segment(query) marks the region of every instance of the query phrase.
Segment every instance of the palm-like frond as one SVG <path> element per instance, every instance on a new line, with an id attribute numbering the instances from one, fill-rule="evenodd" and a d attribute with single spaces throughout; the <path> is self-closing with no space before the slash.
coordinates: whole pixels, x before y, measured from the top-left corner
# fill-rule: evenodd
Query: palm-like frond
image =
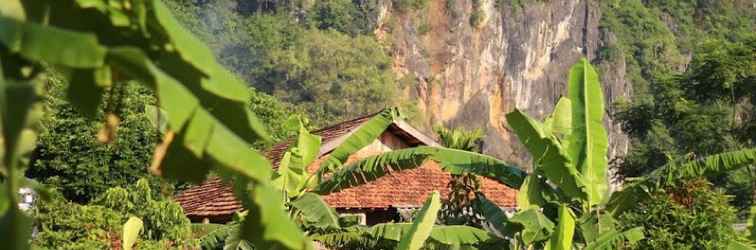
<path id="1" fill-rule="evenodd" d="M 334 149 L 322 164 L 318 170 L 318 177 L 336 170 L 346 161 L 349 156 L 371 143 L 383 133 L 389 125 L 393 123 L 395 119 L 400 116 L 398 109 L 394 108 L 388 108 L 377 114 L 371 118 L 350 135 Z"/>
<path id="2" fill-rule="evenodd" d="M 461 150 L 435 147 L 422 146 L 418 147 L 396 150 L 365 158 L 342 168 L 337 171 L 328 179 L 321 182 L 314 190 L 320 194 L 326 194 L 363 184 L 381 177 L 391 172 L 417 168 L 421 166 L 425 160 L 433 160 L 439 163 L 444 170 L 453 174 L 462 174 L 469 173 L 491 178 L 510 187 L 519 188 L 527 174 L 518 168 L 490 156 Z"/>
<path id="3" fill-rule="evenodd" d="M 607 205 L 610 211 L 616 215 L 635 205 L 643 199 L 648 197 L 646 189 L 655 186 L 662 185 L 677 179 L 691 178 L 712 175 L 729 171 L 756 163 L 756 148 L 749 148 L 747 149 L 732 151 L 711 155 L 697 160 L 680 163 L 674 162 L 663 166 L 653 171 L 648 175 L 643 177 L 628 185 L 622 190 L 613 193 Z"/>
<path id="4" fill-rule="evenodd" d="M 383 176 L 392 171 L 397 171 L 419 167 L 430 155 L 426 152 L 413 148 L 387 152 L 382 154 L 368 157 L 337 170 L 330 178 L 321 182 L 314 190 L 317 193 L 323 195 L 341 190 L 347 188 L 364 184 Z"/>

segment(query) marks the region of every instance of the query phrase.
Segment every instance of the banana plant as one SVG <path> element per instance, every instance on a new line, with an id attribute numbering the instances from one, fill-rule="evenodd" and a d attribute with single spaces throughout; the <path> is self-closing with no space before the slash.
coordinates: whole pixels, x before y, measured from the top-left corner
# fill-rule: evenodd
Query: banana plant
<path id="1" fill-rule="evenodd" d="M 510 219 L 497 207 L 482 195 L 478 193 L 477 206 L 497 235 L 517 243 L 516 247 L 547 247 L 551 249 L 565 249 L 577 246 L 599 248 L 607 244 L 626 240 L 631 242 L 639 240 L 638 229 L 627 232 L 617 232 L 606 214 L 599 211 L 608 200 L 607 161 L 607 135 L 603 126 L 604 100 L 597 73 L 585 58 L 570 69 L 568 95 L 559 101 L 554 112 L 541 123 L 517 109 L 506 115 L 508 123 L 533 157 L 533 173 L 526 173 L 512 165 L 489 156 L 460 150 L 430 147 L 418 147 L 393 151 L 363 159 L 335 171 L 330 178 L 320 183 L 314 191 L 325 194 L 361 184 L 379 178 L 389 172 L 415 168 L 430 160 L 438 162 L 444 170 L 454 174 L 470 173 L 494 179 L 505 185 L 519 190 L 518 199 L 521 210 Z"/>
<path id="2" fill-rule="evenodd" d="M 635 242 L 643 237 L 641 227 L 622 232 L 617 231 L 610 214 L 605 213 L 601 210 L 608 200 L 607 157 L 608 140 L 606 131 L 603 125 L 604 109 L 603 95 L 596 71 L 585 59 L 581 59 L 569 72 L 568 95 L 559 100 L 553 113 L 541 123 L 517 109 L 506 115 L 507 121 L 519 139 L 532 156 L 533 162 L 533 172 L 526 177 L 525 183 L 518 192 L 517 199 L 520 210 L 509 221 L 515 224 L 509 228 L 522 229 L 515 235 L 528 246 L 537 246 L 555 250 L 579 248 L 590 249 L 611 249 L 621 242 Z M 551 223 L 533 223 L 532 214 L 544 214 L 536 217 Z M 532 232 L 540 232 L 540 237 L 534 238 Z"/>

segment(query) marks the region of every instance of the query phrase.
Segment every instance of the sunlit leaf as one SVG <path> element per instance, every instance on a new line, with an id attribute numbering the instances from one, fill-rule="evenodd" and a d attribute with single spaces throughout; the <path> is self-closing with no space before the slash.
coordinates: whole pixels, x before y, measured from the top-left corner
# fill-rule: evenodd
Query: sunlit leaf
<path id="1" fill-rule="evenodd" d="M 123 226 L 122 241 L 122 246 L 124 250 L 131 250 L 133 246 L 136 242 L 138 238 L 139 234 L 143 227 L 143 223 L 141 219 L 132 216 L 128 220 Z"/>
<path id="2" fill-rule="evenodd" d="M 553 250 L 569 250 L 573 249 L 572 243 L 575 230 L 575 221 L 574 216 L 571 210 L 566 205 L 562 204 L 559 208 L 559 218 L 558 224 L 556 228 L 549 241 L 549 245 L 548 249 Z"/>
<path id="3" fill-rule="evenodd" d="M 604 109 L 603 93 L 596 72 L 587 60 L 583 58 L 570 69 L 568 93 L 572 106 L 572 131 L 568 139 L 568 146 L 567 151 L 574 165 L 582 175 L 587 192 L 589 205 L 594 205 L 600 203 L 608 191 L 607 170 L 607 158 L 608 142 L 607 133 L 603 125 Z"/>
<path id="4" fill-rule="evenodd" d="M 585 184 L 581 176 L 571 162 L 567 153 L 559 142 L 557 138 L 550 134 L 545 133 L 542 125 L 538 122 L 516 109 L 514 111 L 507 114 L 506 119 L 516 134 L 520 142 L 524 144 L 533 157 L 535 162 L 539 169 L 547 179 L 554 183 L 565 193 L 573 197 L 580 198 L 586 197 L 585 188 Z"/>
<path id="5" fill-rule="evenodd" d="M 398 110 L 394 108 L 386 109 L 374 116 L 364 123 L 355 131 L 351 134 L 337 147 L 331 152 L 319 171 L 322 174 L 335 170 L 345 162 L 349 156 L 373 142 L 374 142 L 399 115 Z"/>
<path id="6" fill-rule="evenodd" d="M 264 185 L 256 185 L 249 193 L 246 191 L 246 185 L 240 181 L 236 181 L 234 184 L 236 188 L 237 197 L 241 199 L 247 209 L 249 209 L 242 225 L 242 238 L 250 241 L 256 247 L 262 249 L 305 249 L 310 248 L 310 243 L 304 237 L 300 229 L 288 217 L 285 212 L 280 192 L 270 186 Z"/>
<path id="7" fill-rule="evenodd" d="M 308 225 L 324 229 L 340 229 L 339 218 L 335 210 L 332 209 L 319 195 L 312 193 L 306 192 L 291 202 L 291 205 L 297 209 L 302 215 L 307 224 Z"/>
<path id="8" fill-rule="evenodd" d="M 434 191 L 417 214 L 409 231 L 401 239 L 397 248 L 399 250 L 417 250 L 421 248 L 426 240 L 430 235 L 434 224 L 436 220 L 438 212 L 441 208 L 441 204 L 438 191 Z"/>
<path id="9" fill-rule="evenodd" d="M 511 222 L 521 225 L 523 229 L 521 233 L 522 239 L 526 244 L 531 244 L 534 242 L 541 241 L 549 238 L 553 232 L 555 227 L 554 223 L 535 208 L 532 208 L 520 211 L 510 218 Z"/>

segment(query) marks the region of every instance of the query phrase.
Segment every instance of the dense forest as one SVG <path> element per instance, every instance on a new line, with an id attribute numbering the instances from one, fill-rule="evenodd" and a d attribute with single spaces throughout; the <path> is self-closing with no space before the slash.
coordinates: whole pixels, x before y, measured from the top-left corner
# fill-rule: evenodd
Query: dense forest
<path id="1" fill-rule="evenodd" d="M 118 248 L 135 243 L 138 249 L 308 249 L 312 240 L 332 249 L 445 249 L 453 247 L 531 249 L 752 249 L 756 234 L 752 226 L 756 190 L 756 5 L 750 0 L 612 0 L 608 1 L 504 0 L 435 1 L 427 0 L 259 0 L 67 1 L 40 4 L 11 0 L 24 8 L 25 21 L 14 16 L 15 7 L 0 7 L 0 115 L 3 132 L 2 192 L 12 194 L 21 186 L 33 189 L 40 199 L 27 215 L 10 205 L 18 198 L 0 198 L 0 212 L 8 211 L 0 223 L 0 242 L 13 242 L 13 248 L 88 249 Z M 340 217 L 320 197 L 370 182 L 390 172 L 418 168 L 423 161 L 437 161 L 453 178 L 449 198 L 433 193 L 411 221 L 364 227 Z M 207 176 L 223 178 L 246 209 L 226 225 L 191 223 L 172 196 L 203 181 Z M 347 157 L 380 136 L 390 122 L 401 118 L 440 141 L 445 148 L 420 147 L 393 151 L 347 164 Z M 309 131 L 367 114 L 376 114 L 368 121 L 375 131 L 359 130 L 325 162 L 315 161 L 322 139 Z M 517 190 L 518 212 L 508 217 L 480 193 L 480 179 L 485 177 Z M 290 142 L 285 160 L 273 169 L 263 154 L 279 142 Z M 57 38 L 69 38 L 56 47 L 33 41 Z M 140 218 L 134 239 L 126 240 L 133 218 Z M 319 165 L 316 174 L 305 171 L 310 164 Z M 66 19 L 81 14 L 81 22 Z"/>

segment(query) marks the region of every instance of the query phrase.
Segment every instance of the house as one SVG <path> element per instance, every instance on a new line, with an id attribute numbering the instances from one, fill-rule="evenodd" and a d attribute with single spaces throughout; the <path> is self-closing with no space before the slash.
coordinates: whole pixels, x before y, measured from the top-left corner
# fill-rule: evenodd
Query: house
<path id="1" fill-rule="evenodd" d="M 450 174 L 441 170 L 437 162 L 427 161 L 417 168 L 392 173 L 360 186 L 349 188 L 324 196 L 324 200 L 339 213 L 357 214 L 364 218 L 363 223 L 370 225 L 384 222 L 399 221 L 401 212 L 421 207 L 431 192 L 437 190 L 441 193 L 441 197 L 446 197 L 449 192 Z M 235 199 L 232 189 L 217 178 L 211 178 L 199 185 L 191 187 L 177 195 L 175 199 L 183 208 L 186 215 L 193 221 L 208 221 L 218 223 L 229 221 L 234 213 L 243 209 L 241 203 Z M 404 121 L 398 120 L 392 123 L 377 140 L 349 157 L 347 163 L 370 156 L 396 149 L 419 146 L 440 146 L 437 142 L 417 130 Z M 328 154 L 364 123 L 374 115 L 360 117 L 311 132 L 322 137 L 322 145 L 318 158 L 308 169 L 311 173 L 315 171 L 320 161 L 324 160 Z M 481 190 L 487 198 L 503 209 L 515 207 L 515 190 L 490 179 L 481 178 Z M 275 167 L 287 149 L 289 141 L 273 146 L 266 154 Z"/>

